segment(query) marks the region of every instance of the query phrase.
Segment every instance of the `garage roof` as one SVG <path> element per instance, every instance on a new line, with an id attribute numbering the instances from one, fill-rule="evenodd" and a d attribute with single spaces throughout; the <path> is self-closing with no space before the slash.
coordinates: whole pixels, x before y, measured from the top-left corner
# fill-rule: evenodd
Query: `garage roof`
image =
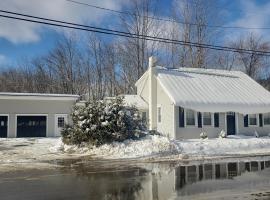
<path id="1" fill-rule="evenodd" d="M 80 96 L 79 95 L 63 94 L 58 94 L 40 93 L 16 93 L 4 92 L 0 92 L 0 99 L 10 99 L 27 100 L 71 100 L 75 101 L 79 99 Z"/>
<path id="2" fill-rule="evenodd" d="M 147 110 L 148 108 L 148 104 L 138 95 L 123 95 L 124 98 L 124 102 L 126 106 L 134 106 L 138 108 L 138 109 Z"/>

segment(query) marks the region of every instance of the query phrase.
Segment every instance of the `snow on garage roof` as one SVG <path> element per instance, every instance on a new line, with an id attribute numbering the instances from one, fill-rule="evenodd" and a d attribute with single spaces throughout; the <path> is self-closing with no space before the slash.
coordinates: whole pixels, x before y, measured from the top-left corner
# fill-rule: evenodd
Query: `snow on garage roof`
<path id="1" fill-rule="evenodd" d="M 202 112 L 230 112 L 228 111 L 238 112 L 243 114 L 262 113 L 270 112 L 270 93 L 255 81 L 241 71 L 231 71 L 207 69 L 189 68 L 170 69 L 161 67 L 155 67 L 157 79 L 167 94 L 171 99 L 175 105 L 191 109 Z"/>
<path id="2" fill-rule="evenodd" d="M 18 93 L 4 92 L 0 92 L 0 99 L 17 99 L 28 100 L 26 99 L 33 100 L 78 100 L 80 96 L 79 95 L 63 94 L 57 94 L 39 93 Z"/>
<path id="3" fill-rule="evenodd" d="M 124 99 L 125 105 L 130 106 L 135 106 L 139 109 L 148 109 L 148 104 L 138 95 L 123 95 Z"/>

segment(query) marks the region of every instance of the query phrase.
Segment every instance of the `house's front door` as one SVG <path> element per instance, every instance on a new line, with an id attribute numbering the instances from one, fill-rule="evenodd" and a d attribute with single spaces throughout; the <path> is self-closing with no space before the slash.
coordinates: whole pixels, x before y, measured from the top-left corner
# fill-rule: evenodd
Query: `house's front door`
<path id="1" fill-rule="evenodd" d="M 235 113 L 233 112 L 228 112 L 226 116 L 227 126 L 227 135 L 235 135 L 236 130 L 234 129 L 236 128 L 235 123 Z"/>

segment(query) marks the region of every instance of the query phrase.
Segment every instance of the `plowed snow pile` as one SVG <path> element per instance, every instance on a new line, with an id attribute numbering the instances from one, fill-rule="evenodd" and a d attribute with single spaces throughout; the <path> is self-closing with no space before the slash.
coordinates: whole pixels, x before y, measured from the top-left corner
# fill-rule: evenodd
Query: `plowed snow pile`
<path id="1" fill-rule="evenodd" d="M 111 159 L 132 158 L 152 157 L 159 156 L 168 156 L 174 154 L 178 154 L 182 151 L 178 147 L 177 143 L 173 140 L 170 140 L 166 137 L 160 136 L 154 135 L 156 136 L 147 136 L 139 140 L 127 140 L 122 143 L 116 142 L 111 144 L 107 144 L 97 147 L 88 147 L 87 145 L 83 145 L 80 147 L 72 145 L 64 145 L 60 139 L 55 147 L 50 148 L 51 152 L 59 152 L 59 151 L 63 152 L 76 153 L 74 152 L 81 153 L 91 155 L 94 157 L 99 157 Z"/>
<path id="2" fill-rule="evenodd" d="M 244 136 L 230 136 L 224 139 L 219 138 L 211 139 L 207 139 L 171 140 L 162 136 L 150 136 L 150 135 L 138 141 L 128 140 L 122 143 L 115 142 L 115 143 L 98 147 L 81 147 L 65 145 L 59 140 L 58 144 L 54 148 L 50 148 L 52 152 L 66 152 L 75 153 L 73 152 L 88 154 L 94 157 L 100 157 L 110 159 L 133 158 L 147 158 L 170 157 L 175 158 L 176 155 L 179 158 L 198 158 L 208 156 L 220 156 L 227 155 L 225 156 L 266 154 L 270 154 L 270 137 L 263 137 L 259 138 Z"/>

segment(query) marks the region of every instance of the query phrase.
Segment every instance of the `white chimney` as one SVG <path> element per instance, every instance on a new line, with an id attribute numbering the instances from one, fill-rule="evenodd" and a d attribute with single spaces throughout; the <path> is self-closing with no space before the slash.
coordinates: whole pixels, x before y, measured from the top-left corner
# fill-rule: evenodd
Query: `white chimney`
<path id="1" fill-rule="evenodd" d="M 156 93 L 157 89 L 156 77 L 154 76 L 155 72 L 155 67 L 154 69 L 156 62 L 156 58 L 154 57 L 149 57 L 148 73 L 149 87 L 149 108 L 149 130 L 156 130 L 157 122 L 157 97 Z"/>

